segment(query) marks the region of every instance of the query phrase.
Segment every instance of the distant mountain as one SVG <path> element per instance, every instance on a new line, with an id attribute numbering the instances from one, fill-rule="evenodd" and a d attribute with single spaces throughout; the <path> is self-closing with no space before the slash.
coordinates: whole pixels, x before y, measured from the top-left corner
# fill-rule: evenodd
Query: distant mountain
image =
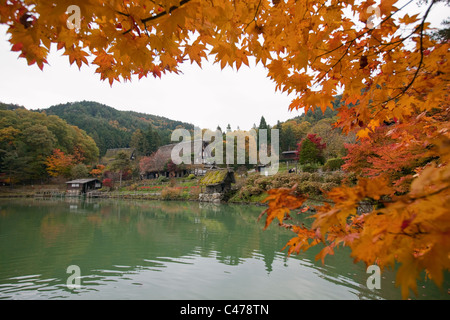
<path id="1" fill-rule="evenodd" d="M 114 148 L 122 148 L 129 147 L 132 134 L 138 129 L 146 131 L 150 124 L 158 133 L 161 140 L 161 144 L 169 144 L 172 131 L 177 128 L 184 128 L 190 130 L 194 130 L 194 125 L 187 123 L 153 115 L 131 111 L 121 111 L 99 103 L 90 101 L 76 102 L 56 105 L 48 108 L 39 110 L 39 112 L 44 112 L 48 115 L 55 115 L 63 119 L 68 123 L 76 126 L 83 130 L 94 139 L 100 151 L 100 156 L 104 155 L 107 149 Z"/>
<path id="2" fill-rule="evenodd" d="M 337 114 L 338 110 L 342 103 L 341 101 L 342 97 L 343 96 L 339 95 L 335 97 L 335 101 L 333 103 L 333 109 L 329 108 L 328 106 L 324 112 L 319 108 L 316 108 L 315 112 L 310 109 L 307 112 L 286 121 L 295 120 L 298 122 L 307 121 L 312 124 L 314 124 L 318 122 L 323 119 L 330 119 L 334 118 Z"/>

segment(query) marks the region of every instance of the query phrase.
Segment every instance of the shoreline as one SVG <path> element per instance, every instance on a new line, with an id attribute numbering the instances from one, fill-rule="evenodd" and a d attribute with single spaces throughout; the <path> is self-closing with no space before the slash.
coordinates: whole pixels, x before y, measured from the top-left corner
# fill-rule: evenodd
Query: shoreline
<path id="1" fill-rule="evenodd" d="M 39 196 L 34 193 L 24 192 L 17 191 L 9 193 L 4 193 L 0 192 L 0 199 L 17 199 L 21 198 L 46 199 L 108 199 L 131 200 L 164 201 L 184 201 L 204 203 L 213 203 L 215 202 L 201 201 L 199 199 L 187 198 L 162 198 L 160 193 L 152 195 L 148 193 L 144 194 L 121 194 L 117 192 L 101 192 L 101 196 L 89 197 L 85 195 L 73 196 L 68 196 L 65 194 L 56 195 L 52 196 Z M 231 204 L 254 205 L 264 207 L 268 205 L 259 201 L 221 201 L 215 204 Z"/>

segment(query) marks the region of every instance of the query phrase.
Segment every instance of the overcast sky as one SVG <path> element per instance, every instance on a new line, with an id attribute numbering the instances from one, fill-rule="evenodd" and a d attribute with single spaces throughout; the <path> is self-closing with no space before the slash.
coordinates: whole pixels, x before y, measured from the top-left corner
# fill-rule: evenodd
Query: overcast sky
<path id="1" fill-rule="evenodd" d="M 224 130 L 229 123 L 233 129 L 250 129 L 254 124 L 258 125 L 262 115 L 269 125 L 275 125 L 277 120 L 284 121 L 299 115 L 299 111 L 289 112 L 288 108 L 292 97 L 275 91 L 275 85 L 267 76 L 267 72 L 259 65 L 250 64 L 250 68 L 244 66 L 237 72 L 230 68 L 220 69 L 219 65 L 206 62 L 202 69 L 187 62 L 180 67 L 184 74 L 168 74 L 156 79 L 152 77 L 125 83 L 114 83 L 111 88 L 109 83 L 101 81 L 99 75 L 94 73 L 95 67 L 83 66 L 80 71 L 76 65 L 70 66 L 67 56 L 62 57 L 62 51 L 52 50 L 48 59 L 49 64 L 41 71 L 36 65 L 28 66 L 25 59 L 18 59 L 18 52 L 11 52 L 5 26 L 0 26 L 0 102 L 20 104 L 29 109 L 45 108 L 57 104 L 84 100 L 95 101 L 122 110 L 130 110 L 152 114 L 191 123 L 200 127 L 214 129 L 219 125 Z M 433 26 L 438 26 L 443 19 L 450 15 L 447 7 L 439 6 L 432 10 L 430 20 Z M 410 9 L 404 12 L 413 14 L 418 12 Z"/>
<path id="2" fill-rule="evenodd" d="M 85 100 L 97 101 L 120 110 L 130 110 L 163 116 L 176 120 L 185 121 L 204 128 L 215 129 L 219 124 L 224 130 L 229 122 L 233 128 L 250 129 L 254 123 L 258 125 L 262 115 L 273 126 L 277 120 L 284 121 L 301 113 L 299 112 L 289 112 L 288 107 L 291 100 L 287 94 L 276 93 L 274 83 L 266 76 L 266 72 L 261 66 L 243 67 L 237 72 L 230 68 L 220 69 L 219 65 L 206 62 L 201 70 L 196 64 L 184 63 L 181 67 L 183 74 L 165 74 L 161 79 L 150 77 L 126 83 L 114 83 L 112 87 L 106 82 L 100 80 L 100 76 L 93 71 L 97 68 L 83 65 L 80 71 L 76 65 L 70 66 L 67 56 L 62 56 L 62 51 L 53 50 L 48 60 L 49 64 L 44 66 L 43 72 L 36 65 L 28 66 L 25 59 L 18 59 L 18 53 L 9 51 L 11 47 L 7 39 L 5 27 L 0 26 L 0 102 L 20 104 L 29 109 L 46 108 L 55 104 Z"/>

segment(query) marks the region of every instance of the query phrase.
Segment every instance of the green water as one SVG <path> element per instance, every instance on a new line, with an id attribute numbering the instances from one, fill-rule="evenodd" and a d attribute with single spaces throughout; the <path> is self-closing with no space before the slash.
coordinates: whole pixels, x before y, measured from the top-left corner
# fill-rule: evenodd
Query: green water
<path id="1" fill-rule="evenodd" d="M 392 271 L 381 274 L 381 289 L 368 289 L 366 283 L 368 276 L 365 265 L 353 263 L 347 250 L 338 250 L 334 256 L 327 257 L 324 265 L 314 260 L 319 248 L 289 258 L 281 249 L 294 234 L 275 225 L 263 230 L 264 221 L 256 221 L 263 208 L 254 206 L 201 204 L 196 202 L 176 202 L 97 200 L 86 201 L 75 199 L 49 200 L 21 199 L 17 200 L 0 200 L 0 299 L 253 299 L 401 299 L 400 290 L 394 286 L 395 275 Z M 418 299 L 448 299 L 448 280 L 442 292 L 430 281 L 420 283 Z M 67 287 L 71 272 L 66 272 L 71 265 L 79 266 L 80 274 L 80 288 Z"/>

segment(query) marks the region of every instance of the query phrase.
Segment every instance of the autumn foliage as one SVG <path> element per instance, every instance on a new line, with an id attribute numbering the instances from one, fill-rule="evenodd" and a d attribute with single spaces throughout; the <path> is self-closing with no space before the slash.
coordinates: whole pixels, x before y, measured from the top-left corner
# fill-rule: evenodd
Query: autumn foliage
<path id="1" fill-rule="evenodd" d="M 179 65 L 186 61 L 200 65 L 209 57 L 223 68 L 229 66 L 238 69 L 252 57 L 266 68 L 277 89 L 295 95 L 289 108 L 308 110 L 332 108 L 335 94 L 342 93 L 343 106 L 339 107 L 335 126 L 345 133 L 356 132 L 359 145 L 348 148 L 347 169 L 361 172 L 357 186 L 342 186 L 328 192 L 326 205 L 317 207 L 312 227 L 290 226 L 296 235 L 287 245 L 289 253 L 305 250 L 320 243 L 325 246 L 317 258 L 322 259 L 342 245 L 351 247 L 353 259 L 385 268 L 398 263 L 397 281 L 405 298 L 416 289 L 416 280 L 423 269 L 438 284 L 442 284 L 443 272 L 450 269 L 450 214 L 448 206 L 450 202 L 449 41 L 438 42 L 429 36 L 428 14 L 438 1 L 428 0 L 417 14 L 407 10 L 413 1 L 397 6 L 395 0 L 369 1 L 339 0 L 306 1 L 234 0 L 181 0 L 77 1 L 82 17 L 79 28 L 69 29 L 65 23 L 70 16 L 65 11 L 72 1 L 30 1 L 8 0 L 0 5 L 0 22 L 7 25 L 12 49 L 29 62 L 43 69 L 52 43 L 80 68 L 84 64 L 96 65 L 100 78 L 111 83 L 149 76 L 160 77 L 169 72 L 180 73 Z M 276 219 L 282 223 L 290 211 L 301 206 L 307 198 L 294 196 L 290 189 L 271 190 L 267 199 L 266 226 Z M 362 201 L 372 202 L 375 210 L 361 214 L 357 209 Z"/>
<path id="2" fill-rule="evenodd" d="M 70 176 L 70 172 L 71 168 L 74 164 L 74 156 L 65 153 L 59 149 L 54 149 L 51 155 L 46 159 L 45 163 L 47 167 L 47 171 L 49 175 L 55 177 L 62 176 L 66 178 Z"/>

